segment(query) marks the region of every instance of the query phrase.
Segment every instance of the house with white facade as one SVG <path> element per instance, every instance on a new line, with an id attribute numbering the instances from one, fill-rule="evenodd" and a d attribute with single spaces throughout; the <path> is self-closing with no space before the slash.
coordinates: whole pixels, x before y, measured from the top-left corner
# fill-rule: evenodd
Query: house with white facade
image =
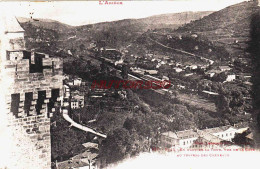
<path id="1" fill-rule="evenodd" d="M 70 89 L 69 85 L 65 84 L 63 84 L 63 97 L 67 99 L 69 99 L 70 95 Z"/>
<path id="2" fill-rule="evenodd" d="M 74 96 L 71 100 L 71 108 L 74 109 L 83 108 L 84 106 L 84 96 Z"/>
<path id="3" fill-rule="evenodd" d="M 84 106 L 84 94 L 79 92 L 79 91 L 76 90 L 76 91 L 71 92 L 71 97 L 72 95 L 71 102 L 71 108 L 74 109 L 83 108 Z"/>
<path id="4" fill-rule="evenodd" d="M 183 130 L 185 131 L 180 131 L 176 132 L 176 134 L 179 140 L 179 147 L 182 148 L 186 148 L 190 147 L 193 143 L 199 136 L 200 135 L 196 132 L 198 131 L 190 130 Z"/>
<path id="5" fill-rule="evenodd" d="M 232 141 L 233 137 L 234 139 L 235 134 L 238 130 L 234 127 L 230 126 L 221 126 L 223 127 L 219 127 L 207 129 L 202 130 L 205 132 L 213 135 L 223 140 L 228 141 Z"/>
<path id="6" fill-rule="evenodd" d="M 230 74 L 229 76 L 228 74 L 225 81 L 228 82 L 232 81 L 236 79 L 236 75 L 234 74 Z"/>
<path id="7" fill-rule="evenodd" d="M 232 140 L 235 136 L 236 133 L 241 133 L 247 130 L 249 128 L 244 124 L 236 124 L 233 126 L 230 125 L 218 127 L 200 130 L 193 130 L 193 129 L 175 132 L 170 131 L 162 133 L 161 135 L 160 144 L 162 147 L 171 148 L 171 147 L 186 148 L 192 147 L 194 148 L 196 144 L 193 143 L 196 141 L 202 141 L 207 144 L 212 143 L 220 144 L 222 141 L 232 142 Z"/>
<path id="8" fill-rule="evenodd" d="M 76 86 L 80 86 L 82 82 L 82 78 L 77 78 L 73 80 L 73 85 Z"/>

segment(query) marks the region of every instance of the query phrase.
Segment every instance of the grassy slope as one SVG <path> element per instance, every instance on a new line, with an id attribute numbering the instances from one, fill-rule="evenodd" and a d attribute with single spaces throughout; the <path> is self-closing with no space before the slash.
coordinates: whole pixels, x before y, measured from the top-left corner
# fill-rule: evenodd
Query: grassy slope
<path id="1" fill-rule="evenodd" d="M 232 53 L 238 54 L 242 51 L 247 48 L 247 44 L 249 40 L 250 29 L 251 19 L 252 16 L 259 12 L 260 7 L 255 4 L 255 2 L 241 2 L 243 3 L 236 4 L 223 9 L 219 11 L 213 13 L 201 19 L 186 25 L 177 29 L 176 33 L 186 34 L 190 32 L 197 33 L 202 36 L 206 37 L 210 40 L 217 43 L 218 45 L 222 45 Z M 238 40 L 238 43 L 234 43 L 235 40 Z"/>

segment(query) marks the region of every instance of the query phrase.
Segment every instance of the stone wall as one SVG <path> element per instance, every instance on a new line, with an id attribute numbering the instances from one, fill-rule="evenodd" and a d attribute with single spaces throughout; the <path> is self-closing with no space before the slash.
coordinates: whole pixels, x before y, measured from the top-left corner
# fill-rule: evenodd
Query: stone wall
<path id="1" fill-rule="evenodd" d="M 8 126 L 11 132 L 11 138 L 13 143 L 12 148 L 11 156 L 12 160 L 10 164 L 8 164 L 7 168 L 14 168 L 27 169 L 31 168 L 36 169 L 47 169 L 51 168 L 51 152 L 50 129 L 50 118 L 46 117 L 43 115 L 39 115 L 37 116 L 31 116 L 20 118 L 13 117 L 9 119 L 9 123 Z"/>
<path id="2" fill-rule="evenodd" d="M 16 160 L 12 161 L 11 166 L 14 168 L 51 168 L 51 150 L 50 127 L 50 118 L 52 115 L 52 110 L 55 105 L 59 104 L 60 98 L 62 95 L 63 71 L 63 65 L 61 60 L 57 58 L 49 58 L 48 55 L 33 53 L 26 51 L 13 51 L 6 54 L 12 57 L 7 56 L 7 60 L 2 62 L 2 82 L 5 92 L 5 107 L 8 120 L 8 129 L 10 130 L 11 138 L 16 147 L 11 154 L 11 158 Z M 33 64 L 39 56 L 41 56 L 40 61 L 41 65 L 37 65 Z M 34 67 L 38 71 L 34 73 L 30 73 Z M 16 100 L 12 99 L 12 95 L 17 95 Z M 38 69 L 40 66 L 43 69 Z M 30 57 L 36 57 L 33 59 Z"/>
<path id="3" fill-rule="evenodd" d="M 51 168 L 51 150 L 50 127 L 50 119 L 52 115 L 52 111 L 55 105 L 59 104 L 60 97 L 62 96 L 63 68 L 63 64 L 61 60 L 57 58 L 49 58 L 49 55 L 25 50 L 24 30 L 17 21 L 15 17 L 11 15 L 8 11 L 1 11 L 0 22 L 1 25 L 0 30 L 1 41 L 0 42 L 0 84 L 1 88 L 0 93 L 0 138 L 1 142 L 0 147 L 1 158 L 0 163 L 0 168 L 25 169 L 46 169 Z"/>

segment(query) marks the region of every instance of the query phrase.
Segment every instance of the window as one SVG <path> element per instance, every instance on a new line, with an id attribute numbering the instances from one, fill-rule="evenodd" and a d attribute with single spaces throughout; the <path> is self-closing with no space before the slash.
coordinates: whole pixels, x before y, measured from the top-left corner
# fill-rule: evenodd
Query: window
<path id="1" fill-rule="evenodd" d="M 25 93 L 25 99 L 24 106 L 24 110 L 27 115 L 29 115 L 30 107 L 31 107 L 31 103 L 33 100 L 33 93 L 31 92 L 27 93 Z"/>
<path id="2" fill-rule="evenodd" d="M 222 135 L 222 139 L 224 137 L 223 133 Z"/>
<path id="3" fill-rule="evenodd" d="M 45 55 L 36 53 L 34 53 L 32 51 L 31 56 L 29 59 L 30 65 L 30 73 L 35 73 L 37 72 L 42 73 L 43 71 L 43 66 L 42 59 L 45 58 Z"/>
<path id="4" fill-rule="evenodd" d="M 17 63 L 15 66 L 15 73 L 17 76 Z"/>
<path id="5" fill-rule="evenodd" d="M 38 97 L 36 105 L 36 111 L 39 115 L 40 113 L 41 108 L 42 110 L 42 106 L 44 103 L 44 99 L 46 99 L 46 91 L 38 91 Z"/>
<path id="6" fill-rule="evenodd" d="M 51 112 L 51 109 L 55 107 L 54 106 L 55 102 L 57 102 L 57 98 L 59 97 L 59 89 L 52 89 L 51 92 L 51 98 L 49 100 L 48 107 L 48 111 Z"/>
<path id="7" fill-rule="evenodd" d="M 12 94 L 11 97 L 11 112 L 13 112 L 16 117 L 18 117 L 19 109 L 20 95 L 21 94 Z"/>
<path id="8" fill-rule="evenodd" d="M 52 61 L 52 73 L 54 73 L 54 61 Z"/>

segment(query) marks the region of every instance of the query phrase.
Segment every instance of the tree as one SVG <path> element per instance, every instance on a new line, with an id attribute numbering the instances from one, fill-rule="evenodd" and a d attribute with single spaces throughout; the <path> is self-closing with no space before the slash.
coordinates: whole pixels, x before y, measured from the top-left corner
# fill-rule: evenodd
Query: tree
<path id="1" fill-rule="evenodd" d="M 122 68 L 121 77 L 122 75 L 123 79 L 127 79 L 128 78 L 129 66 L 127 65 L 123 65 Z"/>
<path id="2" fill-rule="evenodd" d="M 69 123 L 63 119 L 63 117 L 58 113 L 54 113 L 54 118 L 53 116 L 52 121 L 56 122 L 56 126 L 51 126 L 51 139 L 52 145 L 51 143 L 52 157 L 52 161 L 57 160 L 59 161 L 66 160 L 75 155 L 81 152 L 84 148 L 82 145 L 84 143 L 88 140 L 87 137 L 86 133 L 80 130 L 73 128 L 73 129 L 69 127 Z"/>
<path id="3" fill-rule="evenodd" d="M 133 142 L 133 140 L 131 137 L 129 131 L 124 128 L 118 128 L 113 131 L 113 132 L 108 134 L 106 139 L 101 143 L 100 152 L 101 158 L 107 159 L 106 160 L 107 164 L 117 162 L 124 159 L 127 155 L 131 154 L 131 146 Z"/>
<path id="4" fill-rule="evenodd" d="M 81 52 L 85 51 L 85 45 L 83 44 L 82 43 L 79 47 Z"/>
<path id="5" fill-rule="evenodd" d="M 220 120 L 216 118 L 211 117 L 208 113 L 207 113 L 199 110 L 195 112 L 194 117 L 196 125 L 199 129 L 211 128 L 215 127 L 220 126 Z"/>
<path id="6" fill-rule="evenodd" d="M 188 111 L 187 107 L 180 104 L 176 104 L 170 105 L 172 104 L 167 104 L 161 108 L 161 112 L 169 117 L 171 120 L 170 126 L 171 130 L 180 130 L 189 129 L 194 126 L 194 117 L 192 113 Z"/>
<path id="7" fill-rule="evenodd" d="M 233 139 L 231 140 L 237 145 L 243 146 L 248 145 L 248 143 L 246 137 L 247 135 L 251 133 L 250 129 L 247 130 L 242 133 L 236 133 Z"/>
<path id="8" fill-rule="evenodd" d="M 97 127 L 101 129 L 103 132 L 107 133 L 112 131 L 116 128 L 120 127 L 124 122 L 124 118 L 122 118 L 122 114 L 116 113 L 107 112 L 105 113 L 101 114 L 103 115 L 98 116 L 97 121 Z"/>

